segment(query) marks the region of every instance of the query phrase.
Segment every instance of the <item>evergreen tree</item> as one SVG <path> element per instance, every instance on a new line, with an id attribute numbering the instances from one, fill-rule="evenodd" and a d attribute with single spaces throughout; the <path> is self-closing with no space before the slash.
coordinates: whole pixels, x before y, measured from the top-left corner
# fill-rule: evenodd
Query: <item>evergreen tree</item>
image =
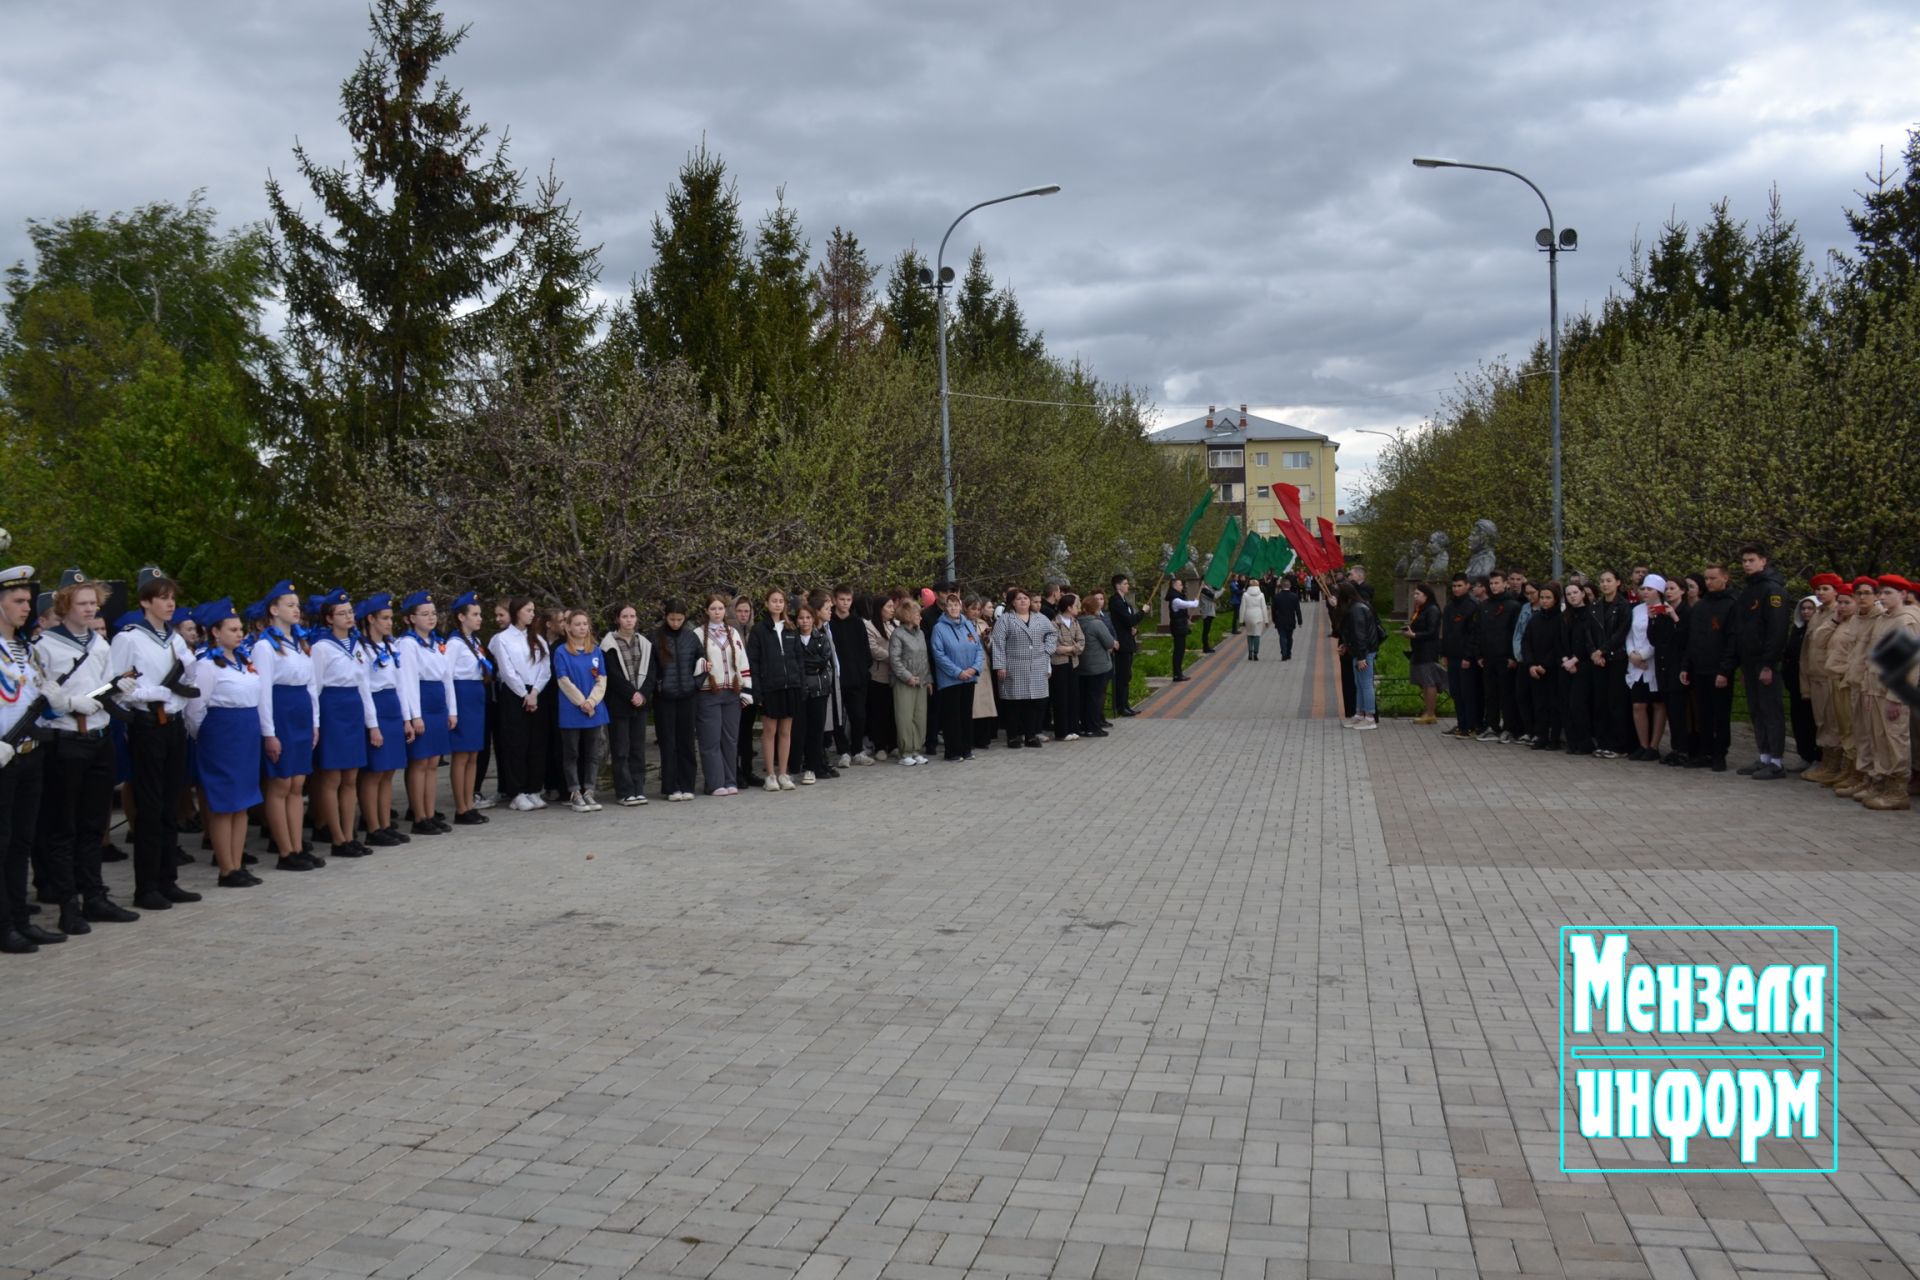
<path id="1" fill-rule="evenodd" d="M 804 239 L 796 212 L 785 204 L 783 188 L 777 194 L 778 204 L 759 224 L 753 264 L 747 286 L 749 355 L 752 378 L 751 389 L 760 412 L 783 424 L 795 424 L 804 408 L 813 403 L 826 353 L 826 339 L 819 333 L 823 306 L 811 283 L 809 268 L 809 245 Z"/>
<path id="2" fill-rule="evenodd" d="M 588 354 L 605 308 L 592 300 L 593 288 L 600 274 L 599 246 L 585 246 L 580 237 L 579 218 L 569 201 L 561 199 L 562 184 L 550 165 L 548 174 L 537 184 L 531 205 L 522 211 L 515 264 L 489 314 L 488 323 L 495 346 L 518 350 L 535 372 L 550 365 L 570 366 Z"/>
<path id="3" fill-rule="evenodd" d="M 484 309 L 471 309 L 501 283 L 513 263 L 508 239 L 519 215 L 518 178 L 507 163 L 505 140 L 490 147 L 487 126 L 471 124 L 465 99 L 434 71 L 459 48 L 468 28 L 448 29 L 433 0 L 377 0 L 370 17 L 374 41 L 342 88 L 343 116 L 355 157 L 349 166 L 323 167 L 296 143 L 295 164 L 321 206 L 313 222 L 292 206 L 277 180 L 268 180 L 267 191 L 275 231 L 274 261 L 283 279 L 289 313 L 287 338 L 300 375 L 290 387 L 311 436 L 339 436 L 355 448 L 382 444 L 392 457 L 397 444 L 429 432 L 441 392 L 469 335 L 485 326 Z"/>
<path id="4" fill-rule="evenodd" d="M 1011 367 L 1040 358 L 1045 351 L 1041 335 L 1028 333 L 1023 315 L 1011 289 L 997 289 L 986 269 L 983 249 L 977 246 L 970 256 L 968 270 L 955 293 L 950 320 L 952 326 L 953 358 L 976 365 Z"/>
<path id="5" fill-rule="evenodd" d="M 1770 188 L 1767 218 L 1752 241 L 1749 274 L 1745 290 L 1744 311 L 1750 317 L 1776 324 L 1792 334 L 1803 330 L 1811 310 L 1813 293 L 1804 244 L 1799 236 L 1795 222 L 1785 217 L 1778 185 Z"/>
<path id="6" fill-rule="evenodd" d="M 1889 173 L 1883 153 L 1876 173 L 1867 175 L 1868 189 L 1858 193 L 1864 207 L 1846 212 L 1849 226 L 1856 238 L 1856 253 L 1849 255 L 1836 251 L 1834 256 L 1851 290 L 1857 294 L 1891 296 L 1913 279 L 1920 266 L 1920 126 L 1909 130 L 1900 168 Z"/>
<path id="7" fill-rule="evenodd" d="M 694 371 L 704 396 L 725 402 L 744 355 L 741 338 L 748 269 L 736 187 L 727 174 L 723 160 L 709 152 L 703 142 L 682 166 L 676 186 L 668 191 L 665 217 L 655 216 L 652 232 L 655 261 L 642 281 L 635 282 L 624 327 L 643 358 L 655 364 L 681 359 Z"/>
<path id="8" fill-rule="evenodd" d="M 843 360 L 873 347 L 883 324 L 875 303 L 874 286 L 877 272 L 854 234 L 836 226 L 829 240 L 823 262 L 815 273 L 813 285 L 818 299 L 824 331 L 832 350 Z"/>
<path id="9" fill-rule="evenodd" d="M 894 261 L 889 272 L 886 289 L 886 300 L 882 322 L 885 330 L 901 351 L 924 351 L 931 355 L 937 332 L 936 299 L 932 288 L 922 281 L 921 273 L 929 268 L 925 259 L 909 246 Z"/>

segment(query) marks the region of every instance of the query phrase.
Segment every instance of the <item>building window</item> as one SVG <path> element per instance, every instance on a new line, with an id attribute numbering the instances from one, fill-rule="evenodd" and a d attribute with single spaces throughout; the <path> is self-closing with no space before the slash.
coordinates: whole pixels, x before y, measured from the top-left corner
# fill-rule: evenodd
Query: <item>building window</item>
<path id="1" fill-rule="evenodd" d="M 1242 501 L 1243 497 L 1244 486 L 1233 483 L 1222 483 L 1214 486 L 1216 495 L 1216 500 L 1225 503 L 1234 503 Z"/>
<path id="2" fill-rule="evenodd" d="M 1208 464 L 1210 468 L 1240 468 L 1244 466 L 1244 449 L 1210 449 Z"/>
<path id="3" fill-rule="evenodd" d="M 1314 463 L 1310 452 L 1301 451 L 1283 453 L 1283 466 L 1288 469 L 1311 469 Z"/>
<path id="4" fill-rule="evenodd" d="M 1303 504 L 1314 501 L 1315 492 L 1312 486 L 1308 485 L 1299 486 L 1300 499 Z"/>
<path id="5" fill-rule="evenodd" d="M 1259 499 L 1269 499 L 1271 496 L 1270 486 L 1262 485 L 1257 487 L 1256 492 Z"/>
<path id="6" fill-rule="evenodd" d="M 1269 465 L 1269 454 L 1266 452 L 1256 452 L 1254 456 L 1254 466 L 1264 468 Z"/>
<path id="7" fill-rule="evenodd" d="M 1270 535 L 1273 531 L 1273 522 L 1269 519 L 1261 519 L 1256 522 L 1256 527 L 1255 531 L 1263 535 Z"/>

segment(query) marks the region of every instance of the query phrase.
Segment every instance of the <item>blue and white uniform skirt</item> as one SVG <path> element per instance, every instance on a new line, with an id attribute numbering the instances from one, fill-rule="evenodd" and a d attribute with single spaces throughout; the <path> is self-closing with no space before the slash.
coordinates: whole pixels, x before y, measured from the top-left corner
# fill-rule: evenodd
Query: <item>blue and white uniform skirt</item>
<path id="1" fill-rule="evenodd" d="M 400 700 L 396 688 L 374 691 L 372 696 L 383 744 L 379 747 L 368 746 L 367 768 L 375 772 L 386 772 L 404 768 L 407 762 L 406 723 L 402 716 Z"/>
<path id="2" fill-rule="evenodd" d="M 308 776 L 313 770 L 313 713 L 310 693 L 305 685 L 275 685 L 272 689 L 274 722 L 281 749 L 279 761 L 266 761 L 266 775 L 275 778 L 292 778 Z"/>
<path id="3" fill-rule="evenodd" d="M 484 680 L 471 680 L 458 680 L 454 681 L 457 725 L 450 733 L 449 750 L 455 753 L 478 753 L 485 745 L 487 705 L 487 688 Z"/>
<path id="4" fill-rule="evenodd" d="M 132 781 L 132 759 L 128 742 L 126 725 L 120 719 L 113 719 L 109 727 L 109 736 L 112 742 L 115 759 L 115 784 L 119 785 Z"/>
<path id="5" fill-rule="evenodd" d="M 316 769 L 332 771 L 359 769 L 367 765 L 368 745 L 359 690 L 353 687 L 327 687 L 320 691 L 320 739 L 314 760 Z"/>
<path id="6" fill-rule="evenodd" d="M 243 812 L 263 802 L 260 782 L 261 736 L 257 709 L 244 707 L 217 707 L 209 710 L 198 731 L 196 755 L 198 774 L 209 812 L 220 814 Z"/>
<path id="7" fill-rule="evenodd" d="M 423 731 L 413 742 L 407 745 L 407 756 L 410 761 L 439 758 L 451 752 L 450 735 L 447 725 L 448 710 L 444 685 L 440 681 L 422 682 L 419 690 Z"/>

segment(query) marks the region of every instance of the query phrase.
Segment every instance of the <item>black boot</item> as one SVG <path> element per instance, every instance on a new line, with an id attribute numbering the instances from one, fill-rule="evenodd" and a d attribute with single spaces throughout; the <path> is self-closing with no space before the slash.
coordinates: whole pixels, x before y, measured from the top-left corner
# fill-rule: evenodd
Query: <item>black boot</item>
<path id="1" fill-rule="evenodd" d="M 59 931 L 70 936 L 91 933 L 91 926 L 82 913 L 80 901 L 76 898 L 61 904 L 58 923 Z"/>
<path id="2" fill-rule="evenodd" d="M 139 913 L 124 908 L 113 902 L 109 896 L 104 893 L 97 897 L 87 899 L 83 904 L 82 913 L 87 920 L 96 923 L 122 923 L 139 921 Z"/>

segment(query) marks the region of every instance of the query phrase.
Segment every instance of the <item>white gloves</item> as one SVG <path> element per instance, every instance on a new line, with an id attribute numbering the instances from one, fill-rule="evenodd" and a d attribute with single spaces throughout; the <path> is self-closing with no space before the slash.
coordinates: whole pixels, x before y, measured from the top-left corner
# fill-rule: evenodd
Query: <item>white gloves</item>
<path id="1" fill-rule="evenodd" d="M 137 686 L 137 676 L 129 674 L 117 679 L 113 682 L 115 689 L 124 696 L 131 696 Z"/>
<path id="2" fill-rule="evenodd" d="M 92 716 L 98 714 L 101 710 L 101 704 L 95 699 L 83 696 L 73 699 L 69 708 L 71 714 L 77 716 Z"/>
<path id="3" fill-rule="evenodd" d="M 12 762 L 16 754 L 16 749 L 10 744 L 0 742 L 0 769 Z"/>

